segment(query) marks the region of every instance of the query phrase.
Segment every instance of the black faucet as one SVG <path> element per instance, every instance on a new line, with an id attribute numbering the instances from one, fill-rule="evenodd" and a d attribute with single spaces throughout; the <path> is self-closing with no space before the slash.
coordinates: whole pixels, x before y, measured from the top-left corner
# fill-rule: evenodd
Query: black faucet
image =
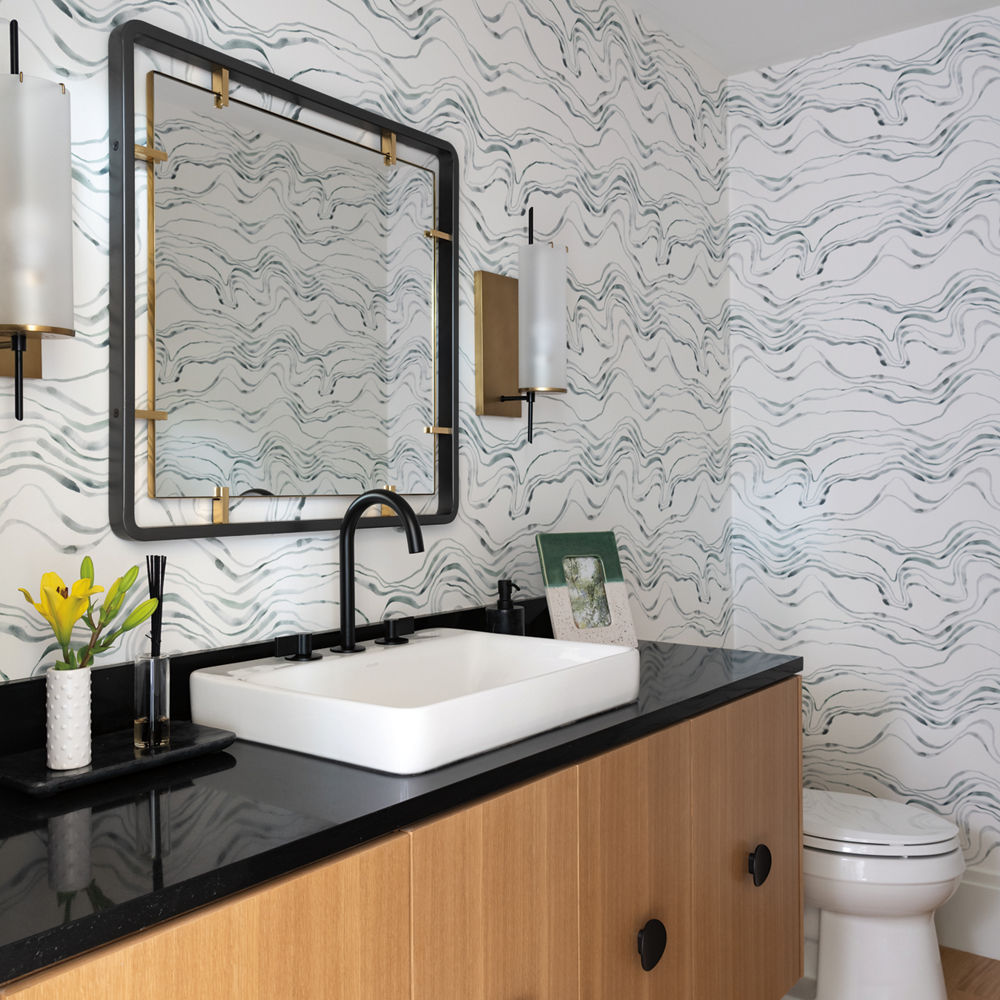
<path id="1" fill-rule="evenodd" d="M 341 643 L 339 647 L 333 647 L 333 651 L 343 653 L 362 652 L 364 648 L 355 644 L 355 572 L 354 535 L 361 516 L 368 507 L 377 504 L 384 504 L 393 509 L 401 520 L 406 536 L 408 548 L 411 554 L 424 551 L 422 533 L 414 511 L 407 501 L 395 493 L 380 489 L 373 489 L 365 492 L 350 504 L 342 520 L 339 539 Z"/>

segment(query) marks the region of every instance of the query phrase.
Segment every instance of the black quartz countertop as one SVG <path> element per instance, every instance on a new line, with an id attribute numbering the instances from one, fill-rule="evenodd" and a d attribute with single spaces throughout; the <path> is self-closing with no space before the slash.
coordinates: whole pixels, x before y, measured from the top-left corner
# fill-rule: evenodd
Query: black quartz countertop
<path id="1" fill-rule="evenodd" d="M 493 792 L 620 745 L 753 692 L 801 671 L 801 658 L 663 643 L 641 643 L 641 688 L 636 702 L 424 774 L 401 778 L 238 740 L 224 751 L 129 778 L 121 778 L 40 800 L 12 792 L 0 794 L 0 983 L 22 975 Z"/>

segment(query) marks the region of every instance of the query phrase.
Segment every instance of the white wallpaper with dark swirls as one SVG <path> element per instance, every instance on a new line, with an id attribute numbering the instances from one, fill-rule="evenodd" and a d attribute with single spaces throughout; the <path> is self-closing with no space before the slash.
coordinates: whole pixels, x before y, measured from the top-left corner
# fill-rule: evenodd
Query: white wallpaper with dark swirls
<path id="1" fill-rule="evenodd" d="M 100 583 L 153 550 L 168 555 L 163 645 L 180 651 L 338 625 L 335 536 L 271 536 L 137 545 L 115 538 L 107 525 L 108 335 L 107 47 L 110 30 L 124 18 L 141 18 L 327 93 L 441 136 L 456 145 L 460 164 L 460 513 L 454 524 L 426 529 L 427 553 L 410 557 L 398 530 L 365 531 L 357 536 L 358 598 L 361 617 L 487 603 L 499 577 L 512 576 L 529 595 L 543 592 L 534 539 L 536 531 L 616 530 L 639 634 L 697 642 L 720 641 L 729 627 L 728 350 L 725 329 L 725 141 L 719 76 L 626 5 L 598 0 L 368 0 L 253 2 L 189 0 L 3 0 L 0 16 L 20 20 L 23 71 L 65 82 L 72 95 L 77 336 L 73 343 L 45 345 L 45 381 L 29 384 L 23 425 L 0 406 L 0 550 L 6 555 L 0 592 L 0 670 L 19 678 L 53 661 L 53 642 L 15 587 L 35 587 L 47 568 L 74 575 L 84 552 L 93 552 Z M 535 443 L 527 445 L 524 421 L 475 417 L 473 274 L 479 268 L 513 275 L 528 202 L 535 207 L 536 235 L 569 247 L 567 398 L 538 403 Z"/>
<path id="2" fill-rule="evenodd" d="M 805 656 L 805 779 L 812 785 L 880 794 L 928 806 L 961 824 L 968 862 L 983 872 L 1000 872 L 1000 213 L 1000 8 L 728 81 L 731 301 L 734 638 L 737 645 L 793 650 Z"/>
<path id="3" fill-rule="evenodd" d="M 154 78 L 154 145 L 168 156 L 155 170 L 156 406 L 170 415 L 155 428 L 156 497 L 211 496 L 215 486 L 228 486 L 233 495 L 256 489 L 279 495 L 348 495 L 388 483 L 408 494 L 434 493 L 433 438 L 422 429 L 433 422 L 432 305 L 434 250 L 424 231 L 436 228 L 433 172 L 402 162 L 386 167 L 382 155 L 261 110 L 245 87 L 221 113 L 207 91 L 158 74 Z M 139 351 L 146 354 L 144 322 Z"/>

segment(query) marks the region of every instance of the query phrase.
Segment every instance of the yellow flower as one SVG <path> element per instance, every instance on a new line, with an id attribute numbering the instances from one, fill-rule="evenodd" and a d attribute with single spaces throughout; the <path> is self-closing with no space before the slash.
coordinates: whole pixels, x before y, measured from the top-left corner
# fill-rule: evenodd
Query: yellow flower
<path id="1" fill-rule="evenodd" d="M 70 589 L 55 572 L 46 572 L 41 579 L 40 601 L 36 603 L 25 588 L 17 588 L 24 594 L 26 599 L 50 624 L 61 647 L 66 650 L 69 644 L 74 624 L 88 611 L 91 596 L 104 590 L 102 586 L 94 586 L 91 579 L 84 577 L 74 583 Z"/>

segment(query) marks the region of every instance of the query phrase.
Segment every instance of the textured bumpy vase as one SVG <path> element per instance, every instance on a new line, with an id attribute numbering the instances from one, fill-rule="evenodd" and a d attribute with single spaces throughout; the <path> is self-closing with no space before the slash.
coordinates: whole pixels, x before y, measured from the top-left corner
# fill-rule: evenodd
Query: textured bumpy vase
<path id="1" fill-rule="evenodd" d="M 72 670 L 57 670 L 51 667 L 46 674 L 46 732 L 47 766 L 53 770 L 66 770 L 88 766 L 91 761 L 91 667 Z"/>

